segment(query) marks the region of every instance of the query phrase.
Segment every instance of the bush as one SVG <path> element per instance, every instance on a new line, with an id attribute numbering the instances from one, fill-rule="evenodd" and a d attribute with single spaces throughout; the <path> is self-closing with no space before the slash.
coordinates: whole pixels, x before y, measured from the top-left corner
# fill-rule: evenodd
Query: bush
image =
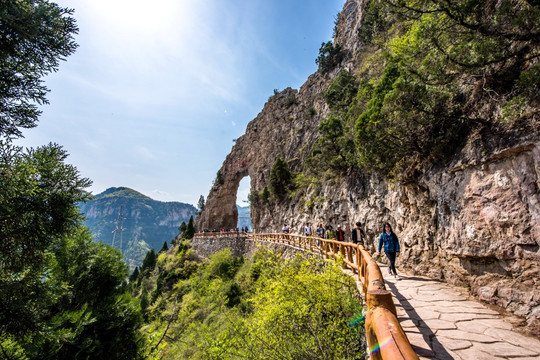
<path id="1" fill-rule="evenodd" d="M 334 46 L 331 40 L 326 43 L 322 43 L 319 51 L 319 55 L 315 61 L 318 66 L 318 71 L 322 73 L 326 73 L 336 67 L 341 61 L 343 57 L 341 50 L 341 46 L 339 45 Z"/>

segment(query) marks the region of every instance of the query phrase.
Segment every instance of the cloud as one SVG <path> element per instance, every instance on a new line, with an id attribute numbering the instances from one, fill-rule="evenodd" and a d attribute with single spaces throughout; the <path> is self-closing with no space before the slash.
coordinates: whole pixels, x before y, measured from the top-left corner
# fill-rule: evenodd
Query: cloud
<path id="1" fill-rule="evenodd" d="M 231 123 L 233 127 L 237 125 L 235 121 L 231 121 Z"/>

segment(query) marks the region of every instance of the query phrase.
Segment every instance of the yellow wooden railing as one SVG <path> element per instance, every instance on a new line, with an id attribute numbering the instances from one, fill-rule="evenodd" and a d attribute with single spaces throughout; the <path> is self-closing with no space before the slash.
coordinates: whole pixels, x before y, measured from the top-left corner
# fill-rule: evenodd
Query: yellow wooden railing
<path id="1" fill-rule="evenodd" d="M 214 233 L 198 233 L 195 237 L 244 235 L 253 240 L 271 242 L 286 245 L 313 252 L 318 252 L 328 258 L 341 258 L 345 266 L 350 269 L 361 283 L 367 307 L 365 322 L 366 336 L 370 352 L 371 359 L 383 360 L 394 359 L 419 359 L 414 351 L 397 318 L 396 310 L 391 293 L 386 289 L 384 280 L 380 269 L 376 262 L 365 249 L 363 245 L 292 234 L 260 233 L 212 232 Z"/>

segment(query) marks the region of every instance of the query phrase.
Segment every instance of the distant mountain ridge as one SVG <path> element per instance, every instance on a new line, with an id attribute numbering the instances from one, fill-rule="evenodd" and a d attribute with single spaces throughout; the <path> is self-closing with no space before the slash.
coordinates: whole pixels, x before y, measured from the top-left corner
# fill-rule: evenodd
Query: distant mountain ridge
<path id="1" fill-rule="evenodd" d="M 251 231 L 253 228 L 250 215 L 250 207 L 248 206 L 241 206 L 237 205 L 238 213 L 238 223 L 237 228 L 248 227 Z"/>
<path id="2" fill-rule="evenodd" d="M 101 241 L 112 246 L 113 235 L 121 209 L 123 217 L 122 226 L 123 230 L 121 245 L 119 232 L 115 235 L 114 246 L 122 250 L 126 260 L 132 267 L 141 265 L 145 255 L 151 248 L 159 252 L 164 242 L 170 242 L 178 233 L 178 228 L 182 222 L 188 222 L 191 216 L 195 217 L 197 209 L 193 205 L 179 202 L 163 202 L 155 200 L 132 189 L 125 187 L 112 187 L 94 196 L 94 200 L 79 204 L 79 208 L 86 218 L 85 225 L 91 230 L 94 241 Z"/>

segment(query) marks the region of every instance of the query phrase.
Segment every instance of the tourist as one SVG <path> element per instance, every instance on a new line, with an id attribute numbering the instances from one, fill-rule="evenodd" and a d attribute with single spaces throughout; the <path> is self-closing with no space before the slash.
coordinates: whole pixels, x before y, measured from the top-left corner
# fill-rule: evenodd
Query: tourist
<path id="1" fill-rule="evenodd" d="M 345 240 L 345 233 L 342 229 L 340 225 L 337 226 L 336 235 L 336 240 L 344 242 Z"/>
<path id="2" fill-rule="evenodd" d="M 334 231 L 332 226 L 327 224 L 325 234 L 326 239 L 331 239 L 335 240 L 336 238 L 335 231 Z"/>
<path id="3" fill-rule="evenodd" d="M 364 232 L 361 228 L 361 224 L 360 222 L 356 222 L 356 227 L 354 228 L 353 229 L 351 234 L 352 238 L 352 242 L 356 244 L 358 243 L 364 245 L 365 234 Z"/>
<path id="4" fill-rule="evenodd" d="M 390 275 L 394 274 L 395 278 L 398 280 L 400 279 L 397 273 L 395 266 L 395 261 L 397 256 L 399 255 L 400 249 L 399 241 L 396 234 L 394 233 L 390 224 L 389 223 L 385 223 L 383 232 L 380 236 L 379 240 L 378 251 L 375 255 L 378 257 L 384 245 L 384 251 L 390 263 L 389 266 L 389 271 Z"/>
<path id="5" fill-rule="evenodd" d="M 320 238 L 324 238 L 325 231 L 323 226 L 321 222 L 317 227 L 316 232 L 318 237 Z"/>
<path id="6" fill-rule="evenodd" d="M 290 231 L 288 226 L 286 225 L 288 224 L 284 224 L 283 229 L 282 227 L 282 231 L 284 234 L 288 234 L 289 232 Z"/>
<path id="7" fill-rule="evenodd" d="M 306 223 L 305 226 L 304 230 L 305 236 L 311 236 L 311 228 L 309 223 Z"/>

